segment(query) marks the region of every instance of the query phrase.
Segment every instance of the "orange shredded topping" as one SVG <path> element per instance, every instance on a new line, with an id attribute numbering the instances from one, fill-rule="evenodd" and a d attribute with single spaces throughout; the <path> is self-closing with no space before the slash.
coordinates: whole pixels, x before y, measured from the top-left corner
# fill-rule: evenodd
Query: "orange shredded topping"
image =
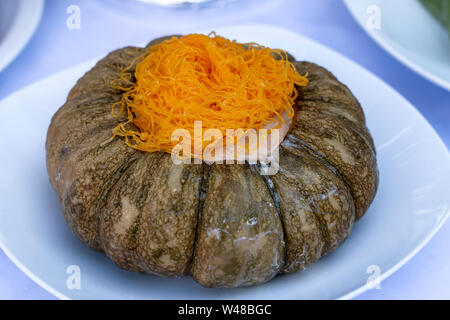
<path id="1" fill-rule="evenodd" d="M 159 151 L 171 152 L 178 142 L 171 139 L 172 132 L 179 128 L 187 129 L 194 138 L 194 121 L 202 120 L 202 129 L 219 129 L 225 135 L 225 129 L 259 129 L 278 118 L 281 127 L 281 115 L 285 112 L 292 118 L 294 114 L 294 104 L 298 94 L 296 86 L 305 86 L 309 81 L 298 73 L 292 63 L 288 61 L 286 52 L 278 49 L 272 49 L 253 43 L 244 44 L 229 40 L 211 33 L 210 35 L 190 34 L 179 38 L 175 37 L 148 48 L 136 67 L 135 75 L 136 81 L 129 88 L 120 88 L 124 91 L 120 105 L 120 112 L 115 113 L 115 105 L 112 113 L 118 116 L 126 109 L 129 121 L 119 124 L 113 131 L 113 136 L 123 136 L 129 146 L 142 151 L 152 152 Z M 208 144 L 204 142 L 203 149 Z"/>

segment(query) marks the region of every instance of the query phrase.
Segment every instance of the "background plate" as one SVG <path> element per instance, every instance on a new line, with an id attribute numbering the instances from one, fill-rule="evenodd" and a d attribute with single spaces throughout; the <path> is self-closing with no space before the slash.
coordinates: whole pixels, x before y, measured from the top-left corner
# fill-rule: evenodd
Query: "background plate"
<path id="1" fill-rule="evenodd" d="M 342 81 L 348 85 L 362 104 L 377 147 L 380 176 L 380 185 L 376 198 L 366 215 L 355 226 L 348 240 L 335 252 L 325 257 L 305 271 L 278 277 L 262 286 L 234 289 L 206 289 L 197 284 L 189 277 L 178 279 L 167 279 L 122 271 L 102 254 L 92 251 L 81 243 L 70 231 L 64 221 L 56 194 L 49 185 L 45 164 L 45 144 L 46 132 L 52 115 L 64 102 L 69 89 L 93 65 L 94 60 L 69 69 L 31 85 L 0 102 L 0 110 L 5 120 L 0 128 L 0 149 L 3 153 L 0 171 L 0 245 L 7 255 L 31 278 L 59 298 L 172 299 L 298 299 L 302 298 L 319 299 L 350 298 L 367 289 L 368 267 L 374 265 L 380 267 L 381 279 L 390 275 L 414 255 L 432 236 L 444 222 L 448 215 L 450 187 L 450 156 L 445 146 L 423 117 L 401 96 L 375 76 L 339 54 L 297 34 L 278 28 L 259 25 L 249 25 L 217 29 L 218 34 L 246 42 L 255 41 L 268 46 L 286 49 L 298 59 L 313 61 L 329 69 Z M 81 290 L 69 290 L 66 285 L 67 267 L 77 265 L 81 270 Z"/>
<path id="2" fill-rule="evenodd" d="M 450 38 L 445 28 L 439 24 L 438 20 L 433 17 L 418 0 L 345 0 L 344 2 L 356 20 L 361 26 L 378 44 L 401 62 L 424 77 L 445 89 L 450 90 Z M 380 29 L 372 29 L 367 26 L 367 21 L 370 15 L 367 9 L 375 5 L 380 8 Z"/>
<path id="3" fill-rule="evenodd" d="M 43 11 L 44 4 L 44 0 L 19 0 L 15 1 L 0 1 L 0 71 L 8 65 L 22 50 L 30 39 L 38 25 Z"/>

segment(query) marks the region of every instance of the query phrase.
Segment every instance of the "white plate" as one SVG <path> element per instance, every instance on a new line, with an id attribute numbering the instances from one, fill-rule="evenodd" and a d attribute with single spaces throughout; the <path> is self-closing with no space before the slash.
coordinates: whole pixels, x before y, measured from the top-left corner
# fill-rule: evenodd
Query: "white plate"
<path id="1" fill-rule="evenodd" d="M 44 0 L 18 0 L 16 1 L 0 1 L 0 71 L 4 68 L 18 55 L 28 42 L 33 34 L 39 23 L 43 10 L 44 4 Z"/>
<path id="2" fill-rule="evenodd" d="M 202 288 L 189 277 L 178 279 L 167 279 L 123 271 L 118 268 L 102 254 L 92 251 L 75 238 L 64 222 L 56 194 L 49 184 L 45 166 L 44 142 L 51 116 L 65 100 L 68 91 L 94 62 L 85 63 L 52 76 L 28 87 L 0 102 L 0 111 L 4 120 L 0 129 L 0 149 L 3 153 L 0 169 L 0 244 L 8 256 L 28 275 L 39 284 L 59 298 L 126 298 L 171 299 L 221 298 L 246 299 L 350 298 L 366 290 L 367 267 L 377 265 L 385 278 L 394 272 L 423 247 L 444 222 L 448 215 L 450 187 L 450 156 L 445 146 L 424 118 L 402 97 L 374 75 L 337 53 L 299 35 L 279 28 L 253 25 L 232 27 L 216 30 L 219 34 L 245 42 L 254 41 L 267 45 L 286 49 L 299 59 L 313 61 L 327 67 L 349 86 L 363 105 L 378 151 L 378 162 L 381 176 L 379 189 L 375 200 L 364 218 L 356 224 L 351 235 L 341 248 L 322 259 L 304 272 L 281 276 L 263 285 L 250 288 L 220 290 Z M 75 264 L 81 268 L 81 290 L 70 290 L 66 287 L 67 267 Z"/>
<path id="3" fill-rule="evenodd" d="M 450 90 L 450 39 L 446 30 L 422 5 L 418 0 L 344 0 L 346 5 L 356 20 L 369 35 L 382 47 L 401 62 L 424 77 L 445 89 Z M 368 19 L 374 15 L 373 6 L 378 6 L 380 15 L 380 29 L 374 28 L 371 22 L 367 23 Z"/>

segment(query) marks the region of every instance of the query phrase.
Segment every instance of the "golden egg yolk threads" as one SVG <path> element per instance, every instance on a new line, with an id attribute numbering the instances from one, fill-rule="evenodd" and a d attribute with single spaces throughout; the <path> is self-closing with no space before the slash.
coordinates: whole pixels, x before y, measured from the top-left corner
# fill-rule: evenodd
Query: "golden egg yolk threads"
<path id="1" fill-rule="evenodd" d="M 113 130 L 113 136 L 123 136 L 130 147 L 146 152 L 164 151 L 170 153 L 179 141 L 172 141 L 172 132 L 177 129 L 186 129 L 194 138 L 194 121 L 200 121 L 203 129 L 219 129 L 225 137 L 226 129 L 261 129 L 265 125 L 278 119 L 281 126 L 283 112 L 286 112 L 291 119 L 294 115 L 294 105 L 298 95 L 298 87 L 308 84 L 307 78 L 298 73 L 284 51 L 277 49 L 272 49 L 253 43 L 239 43 L 213 34 L 208 35 L 192 34 L 164 41 L 148 48 L 135 70 L 135 82 L 129 88 L 123 88 L 120 113 L 127 111 L 128 121 L 120 124 Z M 203 143 L 203 149 L 208 143 Z"/>

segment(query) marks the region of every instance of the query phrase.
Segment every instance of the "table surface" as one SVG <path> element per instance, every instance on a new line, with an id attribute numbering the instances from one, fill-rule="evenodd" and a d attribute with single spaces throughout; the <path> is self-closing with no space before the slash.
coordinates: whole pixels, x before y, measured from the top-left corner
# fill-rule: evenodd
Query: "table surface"
<path id="1" fill-rule="evenodd" d="M 450 93 L 426 80 L 397 61 L 376 44 L 354 20 L 341 1 L 329 0 L 313 1 L 299 0 L 269 0 L 253 8 L 246 4 L 243 10 L 226 11 L 212 16 L 208 11 L 196 10 L 187 15 L 180 11 L 152 10 L 136 13 L 132 5 L 127 5 L 128 0 L 47 0 L 41 22 L 32 39 L 18 57 L 0 73 L 0 100 L 14 92 L 42 78 L 76 64 L 103 55 L 114 49 L 132 44 L 144 43 L 150 39 L 166 34 L 183 33 L 200 29 L 212 29 L 216 27 L 240 23 L 262 23 L 284 27 L 309 37 L 345 55 L 374 73 L 390 85 L 414 105 L 431 124 L 449 148 L 450 144 Z M 450 240 L 450 223 L 446 223 L 433 239 L 410 261 L 391 277 L 382 282 L 380 289 L 372 289 L 360 295 L 357 299 L 450 299 L 450 255 L 446 254 Z M 56 299 L 24 275 L 0 250 L 0 299 Z M 67 29 L 68 9 L 72 4 L 80 7 L 80 29 Z"/>

